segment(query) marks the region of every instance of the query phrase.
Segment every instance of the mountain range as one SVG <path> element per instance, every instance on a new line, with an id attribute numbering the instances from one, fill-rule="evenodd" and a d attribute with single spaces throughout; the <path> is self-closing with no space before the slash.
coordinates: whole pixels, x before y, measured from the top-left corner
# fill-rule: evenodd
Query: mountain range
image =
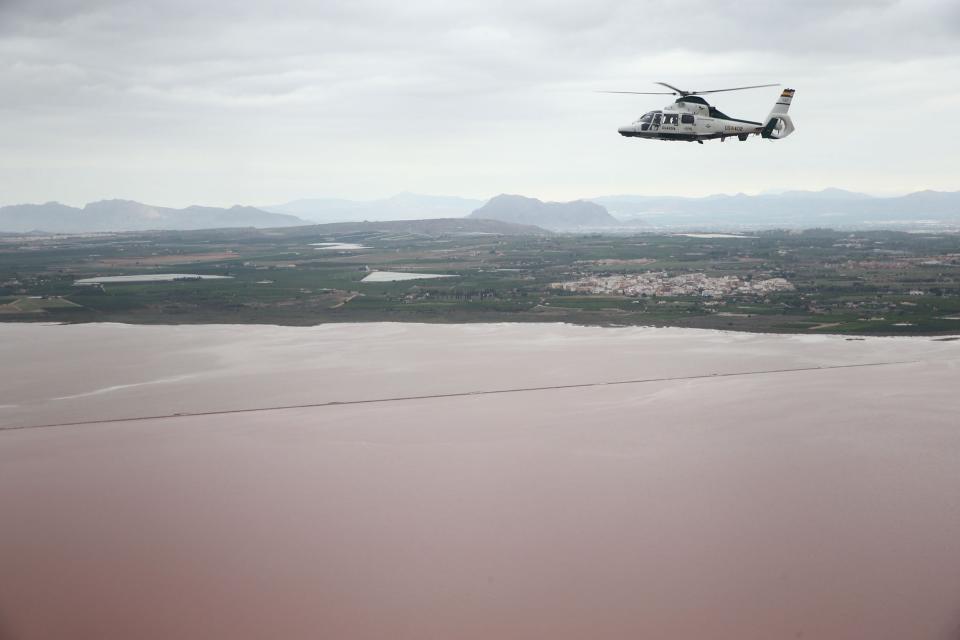
<path id="1" fill-rule="evenodd" d="M 35 231 L 58 233 L 73 233 L 119 231 L 168 230 L 186 230 L 239 227 L 267 228 L 308 224 L 303 220 L 292 215 L 274 213 L 247 206 L 234 206 L 230 208 L 195 206 L 179 209 L 153 206 L 126 200 L 105 200 L 88 204 L 81 209 L 54 202 L 42 204 L 28 204 L 0 207 L 0 232 L 25 233 Z"/>
<path id="2" fill-rule="evenodd" d="M 782 227 L 824 227 L 831 226 L 847 228 L 896 227 L 914 227 L 935 224 L 950 226 L 960 225 L 960 192 L 921 191 L 898 197 L 876 197 L 865 194 L 831 188 L 820 191 L 788 191 L 776 194 L 746 195 L 715 195 L 698 198 L 624 195 L 593 198 L 592 201 L 604 206 L 623 223 L 630 226 L 647 226 L 667 228 L 706 228 L 729 227 L 757 228 Z"/>
<path id="3" fill-rule="evenodd" d="M 921 191 L 898 197 L 878 197 L 836 188 L 818 191 L 788 191 L 755 195 L 740 194 L 699 197 L 623 195 L 599 196 L 569 203 L 542 202 L 533 198 L 503 194 L 485 202 L 463 198 L 405 193 L 381 200 L 359 201 L 336 199 L 301 200 L 262 209 L 294 215 L 317 222 L 413 219 L 468 216 L 488 218 L 564 231 L 592 229 L 614 231 L 654 230 L 800 228 L 831 226 L 842 228 L 895 228 L 960 227 L 960 192 Z"/>
<path id="4" fill-rule="evenodd" d="M 0 232 L 22 233 L 36 231 L 59 233 L 159 230 L 184 230 L 243 227 L 268 228 L 321 223 L 455 218 L 490 219 L 563 231 L 590 230 L 612 231 L 675 230 L 703 230 L 825 227 L 848 228 L 960 228 L 960 192 L 921 191 L 898 197 L 879 197 L 833 188 L 820 191 L 791 191 L 753 195 L 742 194 L 695 197 L 620 195 L 598 197 L 566 203 L 543 202 L 534 198 L 502 194 L 486 202 L 464 198 L 403 193 L 386 199 L 363 201 L 324 198 L 300 200 L 269 207 L 236 206 L 229 208 L 195 206 L 179 209 L 153 206 L 126 200 L 105 200 L 77 208 L 54 202 L 0 207 Z"/>

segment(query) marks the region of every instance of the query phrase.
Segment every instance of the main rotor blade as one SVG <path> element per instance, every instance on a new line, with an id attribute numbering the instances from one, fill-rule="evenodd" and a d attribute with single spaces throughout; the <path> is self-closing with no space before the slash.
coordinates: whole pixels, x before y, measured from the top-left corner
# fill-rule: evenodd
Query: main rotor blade
<path id="1" fill-rule="evenodd" d="M 647 95 L 675 95 L 671 92 L 647 92 L 625 91 L 594 91 L 600 93 L 624 94 Z"/>
<path id="2" fill-rule="evenodd" d="M 768 84 L 748 86 L 733 88 L 720 89 L 712 90 L 700 91 L 696 91 L 690 92 L 690 95 L 698 95 L 721 92 L 758 88 L 780 86 L 777 82 L 773 84 Z"/>
<path id="3" fill-rule="evenodd" d="M 654 82 L 659 85 L 664 86 L 671 89 L 675 94 L 683 96 L 691 94 L 691 92 L 685 91 L 677 88 L 669 84 L 662 82 Z"/>

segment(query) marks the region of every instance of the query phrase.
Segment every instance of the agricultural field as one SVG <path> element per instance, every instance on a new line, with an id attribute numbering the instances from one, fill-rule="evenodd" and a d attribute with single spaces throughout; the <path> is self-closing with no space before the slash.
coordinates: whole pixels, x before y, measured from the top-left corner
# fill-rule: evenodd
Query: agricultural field
<path id="1" fill-rule="evenodd" d="M 824 230 L 762 232 L 742 237 L 693 237 L 682 235 L 547 234 L 520 227 L 481 231 L 466 221 L 461 225 L 359 223 L 266 230 L 245 229 L 62 236 L 0 235 L 0 321 L 178 323 L 259 323 L 305 325 L 333 322 L 398 321 L 421 322 L 564 322 L 595 325 L 658 325 L 772 332 L 833 333 L 887 335 L 960 333 L 960 235 L 948 233 L 856 232 Z M 157 282 L 114 282 L 77 286 L 78 279 L 153 274 L 230 277 L 206 280 L 191 277 Z M 435 279 L 393 280 L 387 272 L 455 276 Z"/>

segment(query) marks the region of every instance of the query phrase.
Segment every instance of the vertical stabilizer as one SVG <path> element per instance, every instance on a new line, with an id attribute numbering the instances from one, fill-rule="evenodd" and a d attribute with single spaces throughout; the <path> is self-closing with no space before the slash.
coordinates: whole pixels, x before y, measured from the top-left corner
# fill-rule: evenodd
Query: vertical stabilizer
<path id="1" fill-rule="evenodd" d="M 766 123 L 761 132 L 762 138 L 775 139 L 781 139 L 786 137 L 792 133 L 795 128 L 789 115 L 787 114 L 795 92 L 793 89 L 785 89 L 781 94 L 767 118 Z"/>
<path id="2" fill-rule="evenodd" d="M 778 99 L 769 115 L 771 116 L 787 113 L 795 92 L 795 89 L 785 89 Z"/>

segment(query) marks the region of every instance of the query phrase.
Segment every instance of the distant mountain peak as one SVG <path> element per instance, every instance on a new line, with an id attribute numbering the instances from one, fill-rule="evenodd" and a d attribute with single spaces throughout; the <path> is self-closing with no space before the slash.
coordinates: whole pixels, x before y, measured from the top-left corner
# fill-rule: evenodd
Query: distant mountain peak
<path id="1" fill-rule="evenodd" d="M 489 200 L 486 204 L 472 212 L 469 217 L 473 218 L 490 219 L 513 223 L 534 225 L 553 230 L 585 228 L 610 227 L 616 226 L 620 223 L 602 205 L 584 200 L 560 203 L 556 202 L 544 202 L 538 199 L 512 194 L 501 194 Z"/>

